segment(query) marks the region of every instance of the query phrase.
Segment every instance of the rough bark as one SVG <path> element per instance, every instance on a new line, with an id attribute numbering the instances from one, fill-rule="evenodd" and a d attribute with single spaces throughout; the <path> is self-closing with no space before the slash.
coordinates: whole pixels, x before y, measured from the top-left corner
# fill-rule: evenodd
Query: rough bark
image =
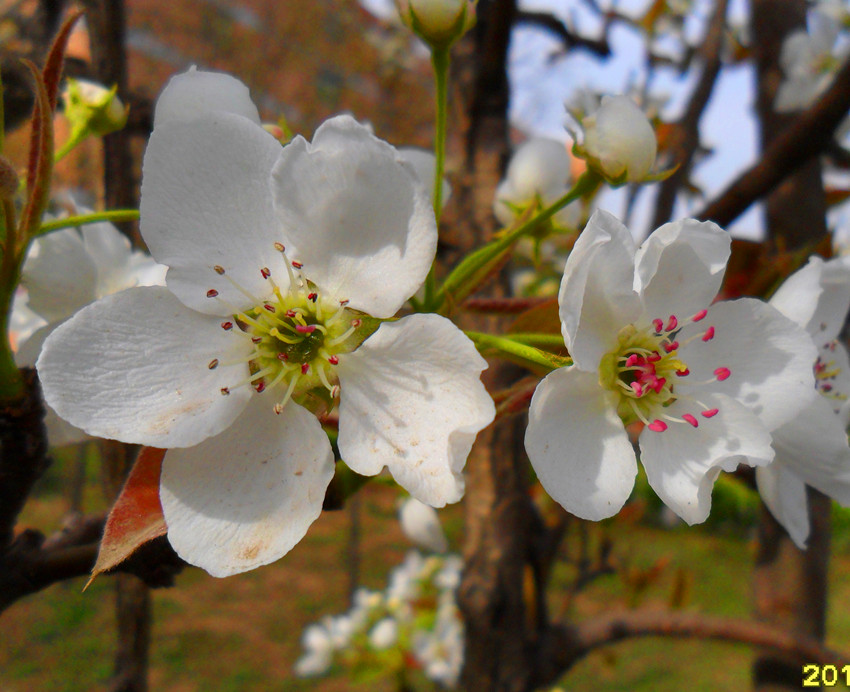
<path id="1" fill-rule="evenodd" d="M 822 640 L 825 633 L 827 582 L 826 578 L 830 539 L 830 501 L 819 493 L 809 490 L 811 528 L 808 551 L 799 551 L 764 507 L 762 511 L 759 528 L 759 542 L 754 579 L 755 615 L 760 620 L 784 627 L 794 634 Z M 783 40 L 793 30 L 804 27 L 806 6 L 803 0 L 754 0 L 752 17 L 758 80 L 757 108 L 761 126 L 762 149 L 767 149 L 794 120 L 795 115 L 774 113 L 772 105 L 783 75 L 778 62 Z M 826 207 L 819 158 L 812 157 L 779 185 L 766 200 L 766 221 L 769 238 L 792 250 L 811 243 L 826 235 L 825 215 Z M 803 660 L 767 649 L 758 656 L 753 669 L 754 687 L 761 692 L 800 688 Z"/>

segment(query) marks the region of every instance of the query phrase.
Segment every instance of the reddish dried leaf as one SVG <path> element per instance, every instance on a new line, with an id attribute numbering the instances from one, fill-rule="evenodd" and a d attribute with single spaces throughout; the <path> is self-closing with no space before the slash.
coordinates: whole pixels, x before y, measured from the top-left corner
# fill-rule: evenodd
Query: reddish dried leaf
<path id="1" fill-rule="evenodd" d="M 121 492 L 108 516 L 96 563 L 89 584 L 95 577 L 119 564 L 130 556 L 143 544 L 166 533 L 166 528 L 159 497 L 159 484 L 162 462 L 166 450 L 144 446 Z"/>
<path id="2" fill-rule="evenodd" d="M 844 202 L 850 197 L 850 189 L 845 189 L 833 187 L 828 187 L 825 191 L 827 207 L 831 207 Z"/>
<path id="3" fill-rule="evenodd" d="M 34 236 L 49 198 L 54 159 L 54 145 L 53 116 L 47 91 L 41 74 L 33 63 L 24 59 L 24 63 L 32 73 L 36 87 L 36 100 L 32 120 L 27 182 L 27 201 L 22 213 L 19 227 L 21 239 L 25 242 Z"/>

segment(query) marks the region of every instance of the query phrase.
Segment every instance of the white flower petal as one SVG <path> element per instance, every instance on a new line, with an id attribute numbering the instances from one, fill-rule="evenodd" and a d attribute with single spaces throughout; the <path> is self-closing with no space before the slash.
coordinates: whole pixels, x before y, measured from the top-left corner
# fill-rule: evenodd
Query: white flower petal
<path id="1" fill-rule="evenodd" d="M 795 544 L 801 549 L 805 549 L 810 529 L 807 493 L 804 483 L 792 472 L 778 461 L 756 469 L 756 482 L 761 498 L 774 517 L 785 529 Z"/>
<path id="2" fill-rule="evenodd" d="M 709 306 L 719 291 L 731 250 L 731 236 L 714 223 L 685 219 L 663 225 L 651 234 L 636 253 L 635 289 L 641 293 L 648 319 L 659 318 L 666 321 L 671 314 L 682 320 Z"/>
<path id="3" fill-rule="evenodd" d="M 342 458 L 355 472 L 374 476 L 386 465 L 397 482 L 422 502 L 436 507 L 460 500 L 464 488 L 463 467 L 477 433 L 494 419 L 495 408 L 478 375 L 487 365 L 467 337 L 448 320 L 434 314 L 416 314 L 391 323 L 385 323 L 354 352 L 339 357 L 340 398 L 338 442 Z"/>
<path id="4" fill-rule="evenodd" d="M 436 510 L 414 498 L 410 497 L 405 500 L 399 511 L 399 517 L 402 530 L 406 537 L 414 543 L 417 547 L 437 553 L 444 553 L 448 548 L 447 540 L 441 526 Z"/>
<path id="5" fill-rule="evenodd" d="M 94 436 L 165 448 L 191 446 L 221 431 L 237 417 L 253 392 L 248 386 L 234 389 L 229 396 L 223 396 L 219 389 L 235 385 L 248 376 L 247 365 L 208 367 L 213 358 L 233 361 L 250 351 L 244 340 L 222 331 L 218 320 L 187 309 L 163 287 L 138 287 L 109 296 L 83 309 L 47 338 L 37 364 L 45 399 L 63 418 Z"/>
<path id="6" fill-rule="evenodd" d="M 32 244 L 22 269 L 22 282 L 28 292 L 28 307 L 49 322 L 66 318 L 96 298 L 97 271 L 94 262 L 87 252 L 80 235 L 75 229 L 63 229 L 36 239 Z"/>
<path id="7" fill-rule="evenodd" d="M 566 263 L 559 293 L 560 316 L 565 343 L 576 364 L 583 370 L 591 371 L 597 368 L 603 355 L 616 345 L 619 330 L 636 319 L 641 313 L 640 297 L 633 291 L 635 246 L 628 229 L 612 215 L 598 210 L 591 218 L 576 243 Z"/>
<path id="8" fill-rule="evenodd" d="M 641 460 L 646 470 L 648 482 L 665 504 L 689 524 L 701 523 L 709 516 L 713 484 L 721 470 L 732 471 L 740 464 L 757 466 L 769 463 L 774 457 L 770 435 L 756 416 L 742 404 L 726 396 L 707 393 L 700 397 L 700 402 L 720 412 L 712 418 L 701 417 L 692 402 L 680 399 L 664 410 L 665 414 L 678 418 L 688 413 L 696 417 L 699 427 L 695 428 L 688 424 L 671 422 L 662 433 L 645 428 L 640 437 Z"/>
<path id="9" fill-rule="evenodd" d="M 262 299 L 270 292 L 260 270 L 268 265 L 280 285 L 288 286 L 281 256 L 274 249 L 274 242 L 285 242 L 273 207 L 269 184 L 271 170 L 281 151 L 280 144 L 265 130 L 242 117 L 219 111 L 190 122 L 172 122 L 154 130 L 145 154 L 140 212 L 142 234 L 156 261 L 169 266 L 167 281 L 170 290 L 187 306 L 202 312 L 221 315 L 228 314 L 227 306 L 205 296 L 209 289 L 217 290 L 223 299 L 241 308 L 254 307 L 254 303 L 213 270 L 216 265 L 224 268 L 229 276 L 248 291 Z"/>
<path id="10" fill-rule="evenodd" d="M 527 140 L 514 152 L 507 169 L 505 179 L 510 182 L 514 196 L 508 200 L 518 204 L 530 203 L 537 196 L 550 202 L 565 193 L 571 180 L 570 159 L 565 143 L 556 140 L 538 137 Z"/>
<path id="11" fill-rule="evenodd" d="M 812 256 L 807 264 L 786 278 L 770 299 L 769 303 L 787 317 L 806 329 L 812 321 L 820 299 L 823 292 L 822 281 L 825 263 L 820 257 Z"/>
<path id="12" fill-rule="evenodd" d="M 395 149 L 348 116 L 338 116 L 325 122 L 316 131 L 312 144 L 299 137 L 286 146 L 272 174 L 275 202 L 287 236 L 293 247 L 291 258 L 304 263 L 304 274 L 321 289 L 338 299 L 349 299 L 351 307 L 381 318 L 391 317 L 425 280 L 436 251 L 437 236 L 435 219 L 429 198 L 413 173 Z"/>
<path id="13" fill-rule="evenodd" d="M 807 326 L 810 333 L 818 346 L 830 340 L 837 338 L 844 325 L 850 306 L 850 261 L 846 258 L 837 258 L 824 263 L 821 283 L 823 290 L 817 303 L 817 307 L 812 319 Z"/>
<path id="14" fill-rule="evenodd" d="M 256 395 L 229 429 L 191 448 L 168 451 L 163 462 L 160 495 L 170 543 L 182 558 L 219 578 L 246 571 L 277 560 L 298 543 L 321 512 L 325 492 L 335 470 L 331 446 L 317 418 L 291 401 L 280 415 L 275 415 L 271 399 Z"/>
<path id="15" fill-rule="evenodd" d="M 810 337 L 802 328 L 770 305 L 754 299 L 740 299 L 712 305 L 705 320 L 684 328 L 679 338 L 684 342 L 688 336 L 704 330 L 709 326 L 715 326 L 715 337 L 707 342 L 697 339 L 681 349 L 680 356 L 692 373 L 679 384 L 682 393 L 691 392 L 698 398 L 705 389 L 733 397 L 753 411 L 771 431 L 792 418 L 815 397 L 813 367 L 817 354 Z M 732 373 L 727 379 L 696 388 L 689 387 L 688 382 L 714 379 L 714 370 L 720 367 L 728 368 Z"/>
<path id="16" fill-rule="evenodd" d="M 433 202 L 434 179 L 436 174 L 436 158 L 432 152 L 414 147 L 399 147 L 398 152 L 402 157 L 412 168 L 424 191 Z M 444 177 L 441 184 L 441 202 L 444 207 L 451 195 L 451 186 Z"/>
<path id="17" fill-rule="evenodd" d="M 772 432 L 776 453 L 776 463 L 781 463 L 796 475 L 802 481 L 812 486 L 846 506 L 850 505 L 850 447 L 846 431 L 841 420 L 833 412 L 832 402 L 826 397 L 820 395 L 806 408 L 787 423 Z"/>
<path id="18" fill-rule="evenodd" d="M 193 69 L 172 77 L 157 100 L 154 118 L 154 128 L 160 127 L 169 122 L 189 121 L 210 113 L 219 111 L 237 114 L 259 124 L 260 118 L 256 107 L 252 101 L 247 86 L 230 75 Z"/>
<path id="19" fill-rule="evenodd" d="M 595 374 L 583 372 L 574 366 L 553 371 L 537 387 L 530 406 L 528 426 L 525 437 L 525 446 L 530 460 L 544 489 L 569 512 L 587 520 L 600 520 L 617 514 L 631 493 L 637 469 L 634 451 L 615 408 L 616 397 L 600 387 Z"/>

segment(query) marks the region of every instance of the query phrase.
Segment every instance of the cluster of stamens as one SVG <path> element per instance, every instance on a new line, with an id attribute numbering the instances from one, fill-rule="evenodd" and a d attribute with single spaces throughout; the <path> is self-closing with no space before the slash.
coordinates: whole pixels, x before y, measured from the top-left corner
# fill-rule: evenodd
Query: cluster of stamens
<path id="1" fill-rule="evenodd" d="M 696 340 L 707 342 L 715 338 L 715 326 L 709 326 L 680 343 L 678 338 L 684 326 L 702 321 L 707 316 L 707 310 L 702 310 L 682 322 L 673 314 L 665 320 L 658 318 L 651 321 L 652 326 L 641 329 L 632 324 L 623 328 L 618 336 L 618 346 L 616 350 L 604 356 L 600 365 L 600 381 L 619 395 L 618 413 L 625 422 L 640 420 L 653 432 L 662 432 L 668 428 L 667 422 L 684 422 L 695 428 L 699 426 L 699 419 L 695 413 L 704 418 L 713 418 L 719 411 L 687 396 L 695 405 L 694 413 L 686 413 L 680 418 L 664 413 L 665 408 L 683 397 L 675 391 L 676 378 L 687 378 L 690 374 L 687 364 L 678 357 L 679 349 Z M 713 371 L 714 377 L 710 381 L 690 384 L 705 384 L 726 379 L 732 374 L 728 367 L 718 367 Z"/>
<path id="2" fill-rule="evenodd" d="M 271 286 L 271 295 L 265 299 L 257 298 L 229 277 L 223 267 L 217 265 L 212 269 L 252 302 L 253 308 L 241 310 L 225 302 L 216 289 L 207 290 L 206 297 L 224 302 L 234 317 L 221 323 L 221 329 L 250 340 L 251 352 L 240 360 L 223 362 L 216 358 L 207 365 L 211 369 L 224 365 L 247 363 L 249 374 L 247 378 L 231 386 L 221 388 L 221 395 L 228 395 L 237 387 L 249 385 L 258 393 L 285 386 L 283 397 L 273 407 L 279 415 L 292 397 L 319 387 L 326 389 L 332 401 L 338 397 L 339 379 L 335 371 L 340 354 L 352 350 L 347 343 L 362 322 L 347 306 L 348 300 L 331 301 L 322 296 L 301 274 L 302 262 L 288 260 L 283 244 L 275 242 L 274 246 L 283 258 L 289 281 L 285 292 L 276 283 L 268 266 L 260 268 L 260 274 Z"/>
<path id="3" fill-rule="evenodd" d="M 834 340 L 823 345 L 821 352 L 816 361 L 814 366 L 815 384 L 817 390 L 820 394 L 836 401 L 836 403 L 846 401 L 848 396 L 840 392 L 835 389 L 835 382 L 837 377 L 841 371 L 834 360 L 824 360 L 828 357 L 826 354 L 835 352 L 837 342 Z"/>

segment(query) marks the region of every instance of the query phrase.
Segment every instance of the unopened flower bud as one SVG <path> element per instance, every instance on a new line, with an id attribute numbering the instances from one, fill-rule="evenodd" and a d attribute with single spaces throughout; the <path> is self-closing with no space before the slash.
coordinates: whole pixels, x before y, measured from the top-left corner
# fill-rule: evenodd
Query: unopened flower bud
<path id="1" fill-rule="evenodd" d="M 19 186 L 19 178 L 13 164 L 4 156 L 0 154 L 0 199 L 12 199 L 15 195 Z"/>
<path id="2" fill-rule="evenodd" d="M 596 112 L 582 119 L 581 123 L 584 134 L 583 143 L 576 148 L 577 153 L 585 157 L 590 165 L 612 182 L 621 183 L 627 181 L 636 182 L 645 179 L 654 165 L 657 151 L 657 145 L 655 133 L 645 114 L 631 99 L 625 96 L 605 96 Z"/>
<path id="3" fill-rule="evenodd" d="M 102 136 L 123 128 L 127 121 L 128 109 L 116 95 L 116 86 L 109 90 L 98 84 L 83 80 L 69 79 L 62 95 L 65 108 L 65 115 L 75 129 L 83 129 L 96 136 Z"/>
<path id="4" fill-rule="evenodd" d="M 469 0 L 396 0 L 401 19 L 408 26 L 424 41 L 433 48 L 446 48 L 452 44 L 474 25 L 475 17 L 475 5 Z"/>

